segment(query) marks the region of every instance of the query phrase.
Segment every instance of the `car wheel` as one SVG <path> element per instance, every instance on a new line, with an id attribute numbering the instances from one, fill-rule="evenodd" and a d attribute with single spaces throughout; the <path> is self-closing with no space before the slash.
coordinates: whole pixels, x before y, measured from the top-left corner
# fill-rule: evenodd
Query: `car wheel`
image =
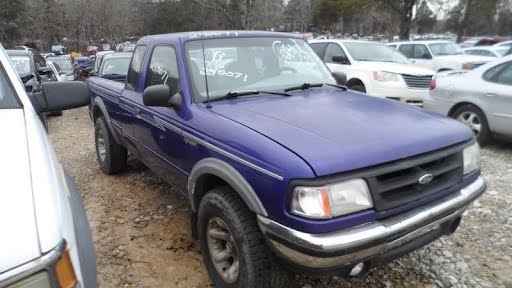
<path id="1" fill-rule="evenodd" d="M 95 141 L 97 157 L 101 169 L 104 173 L 109 175 L 117 173 L 122 171 L 126 167 L 127 157 L 127 152 L 126 148 L 120 145 L 116 142 L 107 126 L 104 117 L 97 117 L 95 124 Z"/>
<path id="2" fill-rule="evenodd" d="M 359 84 L 355 85 L 354 85 L 350 87 L 349 88 L 349 89 L 360 92 L 365 93 L 366 93 L 366 90 L 364 86 Z"/>
<path id="3" fill-rule="evenodd" d="M 484 114 L 480 109 L 473 105 L 468 104 L 460 107 L 453 113 L 453 117 L 467 126 L 474 132 L 476 138 L 480 145 L 485 145 L 489 143 L 492 139 L 487 120 Z"/>
<path id="4" fill-rule="evenodd" d="M 212 281 L 216 287 L 285 287 L 287 280 L 287 273 L 276 261 L 275 257 L 270 250 L 258 226 L 256 216 L 236 194 L 232 188 L 226 186 L 212 189 L 205 195 L 201 201 L 198 214 L 198 228 L 200 245 L 205 265 Z"/>

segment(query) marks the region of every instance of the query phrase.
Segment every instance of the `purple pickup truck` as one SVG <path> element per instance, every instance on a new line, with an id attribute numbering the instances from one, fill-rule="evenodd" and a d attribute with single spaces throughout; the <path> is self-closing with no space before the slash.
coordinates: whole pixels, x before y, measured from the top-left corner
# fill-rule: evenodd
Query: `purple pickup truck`
<path id="1" fill-rule="evenodd" d="M 138 40 L 124 83 L 92 76 L 88 81 L 91 98 L 90 112 L 95 125 L 95 139 L 98 162 L 103 172 L 113 174 L 125 169 L 128 152 L 138 158 L 159 175 L 180 190 L 190 200 L 192 233 L 199 241 L 205 264 L 213 283 L 218 287 L 286 287 L 287 268 L 304 273 L 337 273 L 349 277 L 365 275 L 371 268 L 394 259 L 455 231 L 466 208 L 485 191 L 486 185 L 480 174 L 480 153 L 472 132 L 459 122 L 410 106 L 348 90 L 343 86 L 344 78 L 342 74 L 332 74 L 305 41 L 295 35 L 269 32 L 210 31 L 148 36 Z"/>

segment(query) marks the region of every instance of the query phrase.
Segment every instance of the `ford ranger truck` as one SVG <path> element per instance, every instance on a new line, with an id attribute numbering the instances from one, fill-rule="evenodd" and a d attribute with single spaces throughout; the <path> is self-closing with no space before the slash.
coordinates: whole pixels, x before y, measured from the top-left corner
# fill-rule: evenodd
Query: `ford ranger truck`
<path id="1" fill-rule="evenodd" d="M 286 287 L 286 267 L 301 273 L 327 274 L 334 273 L 350 276 L 362 276 L 370 269 L 423 246 L 440 237 L 454 232 L 468 206 L 485 191 L 486 185 L 480 174 L 480 154 L 472 132 L 462 124 L 454 120 L 390 100 L 369 97 L 341 86 L 346 79 L 341 73 L 332 74 L 305 41 L 294 35 L 269 32 L 208 31 L 148 36 L 138 40 L 124 83 L 92 76 L 88 81 L 91 96 L 90 113 L 95 125 L 95 140 L 98 162 L 103 173 L 112 174 L 125 170 L 128 152 L 139 159 L 155 172 L 182 192 L 190 200 L 193 236 L 197 236 L 210 279 L 218 287 Z"/>

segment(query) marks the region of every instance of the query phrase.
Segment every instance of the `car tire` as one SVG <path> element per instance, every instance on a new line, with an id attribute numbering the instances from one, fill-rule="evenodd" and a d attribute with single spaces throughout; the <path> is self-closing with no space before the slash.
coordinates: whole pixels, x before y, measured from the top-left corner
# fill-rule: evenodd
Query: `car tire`
<path id="1" fill-rule="evenodd" d="M 101 169 L 104 173 L 109 175 L 118 173 L 124 170 L 126 166 L 127 158 L 127 152 L 126 148 L 118 144 L 113 137 L 111 132 L 108 127 L 104 118 L 102 117 L 97 117 L 95 124 L 95 142 L 97 158 Z"/>
<path id="2" fill-rule="evenodd" d="M 350 87 L 349 88 L 349 89 L 363 93 L 366 93 L 366 90 L 364 86 L 362 85 L 356 84 L 358 85 L 354 85 Z"/>
<path id="3" fill-rule="evenodd" d="M 463 123 L 471 129 L 475 134 L 477 140 L 480 145 L 483 146 L 489 143 L 492 139 L 491 133 L 488 124 L 487 120 L 484 113 L 477 107 L 470 104 L 466 104 L 456 109 L 452 115 L 453 118 Z"/>
<path id="4" fill-rule="evenodd" d="M 225 186 L 211 189 L 201 201 L 198 213 L 198 229 L 200 245 L 205 265 L 215 287 L 245 287 L 249 288 L 254 287 L 285 287 L 288 279 L 286 270 L 276 261 L 275 256 L 268 247 L 257 222 L 256 216 L 237 195 L 231 187 Z"/>

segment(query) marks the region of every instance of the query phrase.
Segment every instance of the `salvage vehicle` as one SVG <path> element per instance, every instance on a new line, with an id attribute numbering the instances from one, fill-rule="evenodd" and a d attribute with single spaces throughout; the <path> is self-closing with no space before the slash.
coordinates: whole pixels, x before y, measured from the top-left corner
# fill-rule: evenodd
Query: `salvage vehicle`
<path id="1" fill-rule="evenodd" d="M 114 53 L 114 51 L 110 50 L 106 51 L 100 51 L 96 53 L 96 56 L 94 62 L 92 71 L 98 71 L 102 61 L 103 56 L 107 54 Z"/>
<path id="2" fill-rule="evenodd" d="M 434 74 L 432 70 L 412 65 L 409 60 L 399 53 L 381 44 L 366 41 L 344 40 L 321 40 L 319 41 L 310 41 L 310 45 L 317 54 L 326 64 L 331 71 L 337 71 L 345 73 L 348 79 L 347 86 L 350 89 L 362 92 L 372 96 L 391 99 L 417 106 L 422 106 L 423 98 L 428 92 L 428 88 Z"/>
<path id="3" fill-rule="evenodd" d="M 107 79 L 120 81 L 125 82 L 133 52 L 116 52 L 102 56 L 102 63 L 100 64 L 98 72 L 94 71 L 90 72 L 90 76 L 98 76 Z"/>
<path id="4" fill-rule="evenodd" d="M 96 287 L 96 261 L 91 232 L 79 193 L 73 181 L 58 163 L 45 131 L 38 118 L 38 114 L 47 113 L 84 106 L 90 101 L 86 84 L 82 82 L 43 82 L 41 91 L 34 92 L 44 97 L 31 97 L 25 90 L 2 47 L 0 45 L 0 124 L 0 131 L 3 137 L 0 146 L 0 174 L 2 178 L 0 185 L 0 278 L 0 287 L 16 288 L 41 287 Z M 46 99 L 42 103 L 35 99 Z M 71 92 L 75 97 L 68 97 Z"/>
<path id="5" fill-rule="evenodd" d="M 415 65 L 428 68 L 438 72 L 449 70 L 471 70 L 493 60 L 491 58 L 480 56 L 466 55 L 458 45 L 450 41 L 445 41 L 434 40 L 430 41 L 417 41 L 395 42 L 386 45 L 396 49 L 411 61 Z"/>
<path id="6" fill-rule="evenodd" d="M 437 77 L 431 82 L 430 94 L 425 101 L 425 109 L 440 113 L 456 119 L 470 127 L 481 145 L 488 144 L 494 138 L 505 140 L 512 140 L 512 56 L 507 56 L 466 73 L 459 73 L 449 74 L 443 77 Z"/>
<path id="7" fill-rule="evenodd" d="M 63 55 L 61 56 L 53 57 L 49 57 L 45 60 L 50 61 L 56 63 L 61 69 L 61 71 L 65 72 L 65 80 L 72 81 L 81 79 L 81 68 L 80 66 L 71 55 Z"/>
<path id="8" fill-rule="evenodd" d="M 81 57 L 76 57 L 75 60 L 77 61 L 81 68 L 82 77 L 87 77 L 90 71 L 92 71 L 93 67 L 93 62 L 89 57 L 83 56 L 79 56 Z"/>
<path id="9" fill-rule="evenodd" d="M 286 267 L 298 272 L 343 274 L 347 276 L 363 276 L 372 268 L 421 247 L 442 236 L 455 232 L 466 208 L 484 192 L 486 185 L 480 174 L 479 148 L 470 129 L 457 121 L 390 100 L 372 97 L 345 88 L 346 77 L 341 73 L 331 73 L 307 43 L 297 35 L 283 33 L 248 31 L 208 31 L 147 36 L 138 40 L 125 83 L 92 76 L 87 80 L 91 96 L 90 113 L 95 126 L 96 152 L 100 170 L 109 175 L 125 170 L 128 152 L 139 159 L 186 196 L 190 202 L 192 231 L 199 242 L 205 265 L 215 287 L 286 287 Z"/>

